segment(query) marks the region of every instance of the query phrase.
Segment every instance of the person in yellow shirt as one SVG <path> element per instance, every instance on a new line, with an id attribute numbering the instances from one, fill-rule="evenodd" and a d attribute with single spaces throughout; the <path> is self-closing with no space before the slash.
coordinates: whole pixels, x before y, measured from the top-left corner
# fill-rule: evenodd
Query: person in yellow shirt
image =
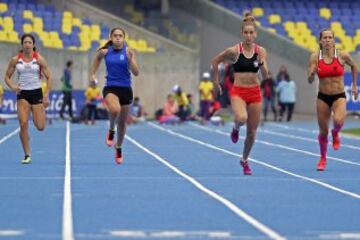
<path id="1" fill-rule="evenodd" d="M 212 81 L 210 81 L 210 73 L 206 72 L 204 72 L 202 76 L 202 79 L 199 85 L 200 101 L 200 115 L 205 121 L 209 120 L 210 116 L 210 111 L 211 105 L 213 101 L 213 96 L 214 86 Z"/>
<path id="2" fill-rule="evenodd" d="M 177 115 L 178 115 L 181 121 L 185 121 L 187 119 L 188 111 L 187 112 L 189 102 L 187 97 L 186 93 L 184 93 L 179 85 L 175 85 L 173 88 L 174 96 L 178 106 L 178 111 Z"/>
<path id="3" fill-rule="evenodd" d="M 97 85 L 97 80 L 94 80 L 90 82 L 90 86 L 86 89 L 85 93 L 86 101 L 86 106 L 88 111 L 87 118 L 85 118 L 85 124 L 88 124 L 89 119 L 90 120 L 92 125 L 94 125 L 97 112 L 97 108 L 96 107 L 98 102 L 100 98 L 100 89 Z"/>
<path id="4" fill-rule="evenodd" d="M 3 100 L 4 91 L 2 85 L 0 85 L 0 113 L 2 112 L 2 108 Z M 6 124 L 6 120 L 4 119 L 0 116 L 0 124 Z"/>

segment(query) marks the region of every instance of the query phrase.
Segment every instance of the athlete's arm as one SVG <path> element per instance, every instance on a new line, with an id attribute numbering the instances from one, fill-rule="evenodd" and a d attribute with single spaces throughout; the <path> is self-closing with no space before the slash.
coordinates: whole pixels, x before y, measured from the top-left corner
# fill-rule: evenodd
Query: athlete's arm
<path id="1" fill-rule="evenodd" d="M 41 67 L 45 77 L 46 77 L 47 86 L 44 93 L 43 99 L 43 103 L 46 108 L 49 104 L 49 92 L 51 91 L 52 85 L 52 75 L 50 69 L 46 60 L 39 54 L 39 63 Z"/>
<path id="2" fill-rule="evenodd" d="M 133 75 L 138 76 L 139 74 L 139 67 L 137 63 L 136 58 L 135 51 L 133 49 L 129 49 L 128 47 L 127 54 L 127 55 L 130 65 L 131 73 L 132 71 Z"/>
<path id="3" fill-rule="evenodd" d="M 237 49 L 236 46 L 235 46 L 228 48 L 217 55 L 213 58 L 211 63 L 213 74 L 213 78 L 214 83 L 217 87 L 220 93 L 221 95 L 222 93 L 222 91 L 219 79 L 219 72 L 218 65 L 223 62 L 232 62 L 232 63 L 236 61 L 236 57 L 239 54 Z"/>
<path id="4" fill-rule="evenodd" d="M 261 47 L 259 47 L 259 61 L 260 69 L 262 76 L 263 79 L 268 79 L 269 77 L 269 70 L 267 62 L 267 53 L 265 48 Z"/>
<path id="5" fill-rule="evenodd" d="M 100 65 L 102 60 L 107 52 L 107 49 L 101 49 L 96 52 L 90 71 L 90 80 L 93 81 L 97 79 L 95 75 Z"/>
<path id="6" fill-rule="evenodd" d="M 346 62 L 344 63 L 348 65 L 351 67 L 352 77 L 352 93 L 355 99 L 359 98 L 358 97 L 358 88 L 357 84 L 358 76 L 358 68 L 356 64 L 353 60 L 350 54 L 342 52 L 341 55 L 342 55 L 342 59 Z"/>
<path id="7" fill-rule="evenodd" d="M 316 53 L 312 53 L 309 59 L 308 70 L 308 74 L 307 78 L 309 83 L 312 83 L 314 81 L 317 65 L 317 59 L 318 57 Z"/>
<path id="8" fill-rule="evenodd" d="M 5 75 L 5 82 L 6 84 L 9 88 L 17 93 L 20 90 L 18 85 L 13 84 L 12 80 L 12 76 L 14 73 L 16 68 L 17 58 L 18 57 L 13 57 L 9 62 Z"/>

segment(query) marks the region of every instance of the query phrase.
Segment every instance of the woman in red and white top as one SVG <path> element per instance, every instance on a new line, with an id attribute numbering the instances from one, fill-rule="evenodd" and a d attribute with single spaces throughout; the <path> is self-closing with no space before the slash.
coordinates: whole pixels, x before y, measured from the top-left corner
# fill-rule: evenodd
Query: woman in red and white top
<path id="1" fill-rule="evenodd" d="M 215 84 L 222 93 L 218 75 L 218 65 L 222 62 L 232 63 L 234 70 L 234 83 L 230 93 L 231 99 L 231 104 L 234 115 L 234 126 L 231 135 L 231 139 L 235 144 L 239 138 L 239 127 L 247 123 L 247 132 L 244 144 L 243 155 L 240 163 L 243 168 L 244 175 L 251 175 L 252 173 L 248 163 L 248 158 L 255 139 L 256 133 L 260 120 L 262 102 L 258 72 L 260 69 L 263 79 L 268 78 L 267 56 L 266 49 L 256 44 L 255 41 L 257 34 L 256 29 L 255 18 L 248 11 L 244 16 L 242 28 L 242 36 L 244 41 L 228 48 L 213 58 L 212 64 L 214 80 Z"/>
<path id="2" fill-rule="evenodd" d="M 52 76 L 46 60 L 36 51 L 35 42 L 35 38 L 30 34 L 24 34 L 21 38 L 21 42 L 22 48 L 19 53 L 10 60 L 5 77 L 5 81 L 8 87 L 17 94 L 17 112 L 20 125 L 20 137 L 25 155 L 24 159 L 22 161 L 23 164 L 31 163 L 28 127 L 28 123 L 30 112 L 32 113 L 33 121 L 36 128 L 40 131 L 44 130 L 46 122 L 45 108 L 49 105 L 49 98 L 48 96 L 51 88 Z M 47 79 L 47 87 L 44 93 L 42 93 L 41 84 L 41 80 L 42 72 Z M 16 70 L 18 80 L 17 84 L 13 84 L 12 77 Z"/>
<path id="3" fill-rule="evenodd" d="M 346 115 L 346 96 L 344 90 L 344 64 L 351 66 L 352 78 L 352 94 L 357 99 L 358 95 L 357 81 L 358 77 L 358 68 L 349 54 L 335 49 L 335 44 L 334 33 L 329 29 L 323 29 L 320 33 L 319 39 L 320 51 L 312 54 L 309 59 L 308 76 L 309 83 L 312 83 L 316 73 L 319 78 L 319 90 L 317 100 L 317 114 L 319 129 L 320 129 L 318 137 L 320 148 L 321 157 L 317 167 L 318 172 L 326 169 L 326 158 L 328 139 L 329 124 L 332 112 L 333 114 L 333 124 L 334 126 L 331 132 L 333 140 L 333 149 L 338 150 L 340 146 L 339 132 L 343 125 Z"/>

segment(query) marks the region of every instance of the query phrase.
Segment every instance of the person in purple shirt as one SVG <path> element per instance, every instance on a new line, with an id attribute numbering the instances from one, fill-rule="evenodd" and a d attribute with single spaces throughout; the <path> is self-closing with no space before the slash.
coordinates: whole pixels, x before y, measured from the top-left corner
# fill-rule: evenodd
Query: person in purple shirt
<path id="1" fill-rule="evenodd" d="M 103 95 L 109 113 L 110 123 L 109 130 L 106 135 L 106 144 L 110 147 L 114 146 L 115 124 L 117 125 L 117 141 L 115 145 L 115 160 L 117 164 L 121 164 L 123 162 L 122 149 L 122 145 L 126 129 L 126 121 L 133 98 L 133 93 L 131 85 L 132 79 L 131 73 L 137 77 L 139 74 L 139 67 L 136 60 L 135 52 L 127 46 L 125 40 L 126 32 L 121 28 L 117 27 L 112 29 L 110 33 L 110 38 L 106 44 L 97 51 L 90 72 L 92 81 L 96 80 L 96 73 L 102 60 L 104 59 L 106 67 L 106 82 L 103 91 Z"/>

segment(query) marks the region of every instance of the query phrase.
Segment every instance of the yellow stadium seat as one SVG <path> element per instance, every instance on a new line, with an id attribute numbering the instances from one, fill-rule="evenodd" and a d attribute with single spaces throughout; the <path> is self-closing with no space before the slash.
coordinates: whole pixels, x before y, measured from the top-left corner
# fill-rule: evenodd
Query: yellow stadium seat
<path id="1" fill-rule="evenodd" d="M 319 14 L 322 18 L 323 17 L 328 20 L 329 19 L 331 18 L 332 14 L 331 15 L 331 10 L 328 8 L 327 8 L 323 7 L 325 8 L 320 8 L 320 10 Z"/>
<path id="2" fill-rule="evenodd" d="M 261 22 L 256 20 L 256 22 L 255 20 L 256 26 L 261 26 Z"/>
<path id="3" fill-rule="evenodd" d="M 252 9 L 252 13 L 254 17 L 260 17 L 264 15 L 264 11 L 263 9 L 259 7 L 256 7 Z"/>
<path id="4" fill-rule="evenodd" d="M 94 25 L 91 25 L 90 30 L 91 28 L 91 32 L 99 32 L 100 33 L 101 32 L 100 27 L 100 26 L 96 24 L 92 24 Z"/>
<path id="5" fill-rule="evenodd" d="M 276 33 L 276 30 L 273 28 L 269 28 L 271 27 L 267 28 L 268 31 L 274 33 Z"/>
<path id="6" fill-rule="evenodd" d="M 33 25 L 27 23 L 23 25 L 23 29 L 24 33 L 29 33 L 33 32 Z"/>
<path id="7" fill-rule="evenodd" d="M 270 24 L 276 24 L 281 23 L 281 19 L 280 15 L 276 14 L 271 14 L 270 16 L 269 14 L 268 20 Z"/>
<path id="8" fill-rule="evenodd" d="M 76 26 L 81 27 L 82 23 L 82 20 L 78 18 L 72 18 L 72 25 Z"/>
<path id="9" fill-rule="evenodd" d="M 126 41 L 128 42 L 127 43 L 130 48 L 137 49 L 137 41 L 135 40 L 130 39 Z"/>
<path id="10" fill-rule="evenodd" d="M 91 30 L 91 27 L 88 25 L 83 25 L 79 28 L 81 29 L 81 33 L 83 33 L 90 34 Z"/>
<path id="11" fill-rule="evenodd" d="M 303 30 L 308 29 L 307 23 L 302 21 L 298 22 L 297 21 L 296 26 L 298 30 Z"/>
<path id="12" fill-rule="evenodd" d="M 289 31 L 287 32 L 294 30 L 296 27 L 294 22 L 290 21 L 286 21 L 283 25 L 286 31 Z"/>
<path id="13" fill-rule="evenodd" d="M 78 49 L 78 48 L 74 46 L 71 46 L 67 48 L 72 51 L 77 51 Z"/>
<path id="14" fill-rule="evenodd" d="M 62 28 L 62 32 L 66 34 L 71 34 L 72 30 L 72 25 L 64 25 L 63 23 Z"/>
<path id="15" fill-rule="evenodd" d="M 20 40 L 17 32 L 13 31 L 9 31 L 11 32 L 8 32 L 8 40 L 11 42 L 16 43 L 20 42 Z"/>
<path id="16" fill-rule="evenodd" d="M 100 36 L 101 36 L 100 32 L 91 32 L 90 39 L 91 40 L 100 40 Z"/>
<path id="17" fill-rule="evenodd" d="M 4 31 L 0 31 L 0 41 L 6 41 L 7 39 L 7 33 Z"/>
<path id="18" fill-rule="evenodd" d="M 65 19 L 70 18 L 70 20 L 73 16 L 72 12 L 68 11 L 64 11 L 63 14 L 63 19 Z"/>
<path id="19" fill-rule="evenodd" d="M 0 3 L 0 13 L 3 13 L 8 11 L 8 5 L 5 3 Z"/>
<path id="20" fill-rule="evenodd" d="M 23 13 L 23 18 L 28 19 L 33 19 L 34 18 L 33 13 L 32 11 L 28 10 L 24 10 Z"/>

